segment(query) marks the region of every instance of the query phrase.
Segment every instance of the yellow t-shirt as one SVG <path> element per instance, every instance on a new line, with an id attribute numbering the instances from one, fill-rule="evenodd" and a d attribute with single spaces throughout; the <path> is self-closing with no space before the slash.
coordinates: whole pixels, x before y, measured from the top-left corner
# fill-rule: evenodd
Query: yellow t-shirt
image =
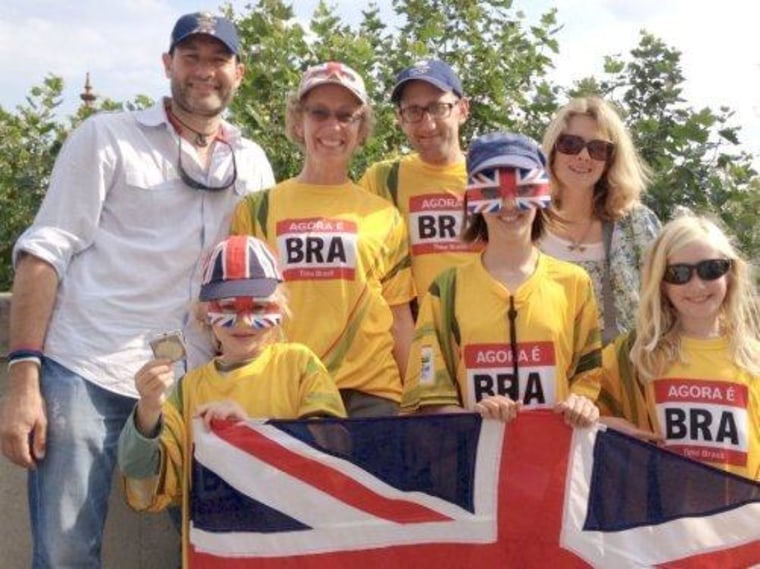
<path id="1" fill-rule="evenodd" d="M 515 382 L 509 325 L 510 291 L 488 274 L 479 258 L 465 266 L 445 271 L 436 279 L 422 302 L 410 355 L 402 406 L 407 413 L 429 405 L 457 405 L 469 409 L 487 395 L 504 395 L 519 401 L 528 409 L 549 408 L 566 398 L 570 392 L 596 399 L 601 375 L 601 348 L 596 306 L 590 279 L 583 269 L 541 254 L 535 272 L 514 292 L 517 377 Z"/>
<path id="2" fill-rule="evenodd" d="M 446 268 L 461 265 L 473 259 L 482 248 L 482 244 L 467 244 L 460 239 L 463 216 L 463 201 L 467 176 L 464 160 L 452 165 L 440 166 L 424 163 L 416 152 L 398 159 L 374 163 L 365 173 L 358 183 L 369 191 L 392 202 L 398 207 L 408 226 L 413 275 L 418 294 L 422 297 L 435 277 Z M 396 166 L 396 173 L 391 173 Z"/>
<path id="3" fill-rule="evenodd" d="M 625 418 L 641 428 L 654 430 L 665 438 L 665 447 L 686 456 L 751 479 L 760 480 L 760 378 L 738 367 L 731 361 L 727 338 L 707 339 L 681 338 L 681 350 L 684 362 L 673 362 L 666 371 L 643 386 L 637 380 L 626 351 L 618 348 L 626 344 L 624 337 L 605 349 L 603 358 L 605 375 L 603 391 L 608 402 L 603 410 L 608 414 Z"/>
<path id="4" fill-rule="evenodd" d="M 325 364 L 340 389 L 350 388 L 398 402 L 401 394 L 401 377 L 393 355 L 394 340 L 391 331 L 393 316 L 390 307 L 407 303 L 415 297 L 405 226 L 397 210 L 388 202 L 370 194 L 351 183 L 338 186 L 309 185 L 290 179 L 267 191 L 249 195 L 238 204 L 231 227 L 231 233 L 253 235 L 267 242 L 278 254 L 282 271 L 288 286 L 293 317 L 284 321 L 283 328 L 288 339 L 308 345 Z"/>
<path id="5" fill-rule="evenodd" d="M 163 426 L 160 437 L 161 459 L 157 483 L 154 477 L 146 480 L 126 479 L 125 486 L 128 503 L 138 510 L 159 511 L 171 504 L 181 502 L 183 511 L 183 556 L 186 555 L 188 542 L 189 498 L 191 482 L 191 456 L 188 450 L 193 448 L 191 421 L 200 404 L 231 399 L 240 404 L 250 418 L 294 419 L 315 416 L 345 417 L 346 413 L 339 393 L 326 369 L 318 359 L 306 346 L 292 343 L 276 343 L 266 347 L 256 359 L 244 366 L 225 373 L 218 372 L 213 361 L 189 372 L 177 384 L 163 407 Z"/>

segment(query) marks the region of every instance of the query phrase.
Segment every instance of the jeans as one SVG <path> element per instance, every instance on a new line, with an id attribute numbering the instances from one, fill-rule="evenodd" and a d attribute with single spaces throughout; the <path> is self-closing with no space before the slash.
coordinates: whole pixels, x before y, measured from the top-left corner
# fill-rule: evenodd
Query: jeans
<path id="1" fill-rule="evenodd" d="M 33 568 L 100 567 L 101 545 L 116 458 L 118 438 L 124 424 L 134 408 L 135 399 L 118 395 L 98 387 L 52 360 L 44 359 L 40 379 L 42 395 L 46 403 L 48 421 L 46 455 L 28 475 L 28 495 L 34 547 Z"/>

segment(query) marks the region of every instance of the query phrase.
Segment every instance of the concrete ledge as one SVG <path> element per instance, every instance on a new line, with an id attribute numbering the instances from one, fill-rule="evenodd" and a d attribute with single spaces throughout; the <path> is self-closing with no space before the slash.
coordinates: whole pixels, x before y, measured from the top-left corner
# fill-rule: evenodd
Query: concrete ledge
<path id="1" fill-rule="evenodd" d="M 109 513 L 103 547 L 103 567 L 123 569 L 138 568 L 151 569 L 155 568 L 172 569 L 179 566 L 179 537 L 172 525 L 167 514 L 138 514 L 131 511 L 125 504 L 117 477 L 115 477 L 109 504 Z M 0 457 L 0 545 L 1 558 L 0 563 L 4 569 L 20 569 L 29 567 L 31 563 L 31 543 L 26 492 L 26 471 L 12 464 L 5 457 Z M 10 293 L 0 293 L 0 353 L 2 357 L 0 376 L 0 397 L 5 393 L 7 385 L 5 358 L 8 348 L 8 322 L 10 298 Z"/>

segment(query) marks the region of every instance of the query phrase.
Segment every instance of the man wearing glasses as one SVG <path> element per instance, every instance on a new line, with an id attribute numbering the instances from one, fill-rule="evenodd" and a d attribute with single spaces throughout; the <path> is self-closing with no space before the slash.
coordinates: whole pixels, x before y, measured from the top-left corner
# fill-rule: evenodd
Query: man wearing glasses
<path id="1" fill-rule="evenodd" d="M 396 107 L 396 119 L 414 152 L 401 158 L 377 163 L 369 168 L 359 182 L 364 188 L 393 202 L 408 222 L 413 274 L 418 293 L 422 297 L 437 274 L 447 267 L 461 264 L 474 257 L 481 246 L 462 242 L 459 237 L 462 225 L 463 199 L 466 182 L 465 158 L 459 141 L 459 129 L 468 117 L 469 104 L 464 95 L 460 80 L 450 66 L 439 60 L 432 59 L 419 62 L 398 74 L 390 99 Z"/>
<path id="2" fill-rule="evenodd" d="M 188 306 L 198 293 L 200 256 L 225 234 L 234 205 L 242 195 L 274 184 L 272 170 L 262 149 L 221 118 L 243 77 L 239 38 L 233 22 L 207 13 L 183 15 L 175 24 L 163 62 L 173 95 L 149 109 L 135 112 L 97 114 L 72 132 L 57 158 L 47 194 L 32 226 L 19 238 L 14 249 L 15 275 L 10 321 L 9 386 L 0 416 L 0 440 L 5 457 L 29 470 L 29 500 L 34 544 L 33 567 L 100 566 L 100 550 L 119 432 L 132 411 L 137 395 L 132 377 L 151 356 L 149 341 L 162 331 L 184 327 Z"/>

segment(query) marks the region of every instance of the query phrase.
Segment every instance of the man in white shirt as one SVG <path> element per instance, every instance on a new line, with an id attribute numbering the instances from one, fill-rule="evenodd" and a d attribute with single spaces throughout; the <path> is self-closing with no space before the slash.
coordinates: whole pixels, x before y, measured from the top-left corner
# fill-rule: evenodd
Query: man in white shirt
<path id="1" fill-rule="evenodd" d="M 162 331 L 185 327 L 191 301 L 198 296 L 200 256 L 226 234 L 229 218 L 239 196 L 274 185 L 272 170 L 262 149 L 221 118 L 243 77 L 238 34 L 232 21 L 206 13 L 185 14 L 176 24 L 163 62 L 173 96 L 142 112 L 98 113 L 70 134 L 56 161 L 47 195 L 31 227 L 19 238 L 14 249 L 15 275 L 10 319 L 9 386 L 0 415 L 0 440 L 5 457 L 29 470 L 29 498 L 34 544 L 33 567 L 99 566 L 102 537 L 119 433 L 137 398 L 132 376 L 151 355 L 149 341 Z"/>

